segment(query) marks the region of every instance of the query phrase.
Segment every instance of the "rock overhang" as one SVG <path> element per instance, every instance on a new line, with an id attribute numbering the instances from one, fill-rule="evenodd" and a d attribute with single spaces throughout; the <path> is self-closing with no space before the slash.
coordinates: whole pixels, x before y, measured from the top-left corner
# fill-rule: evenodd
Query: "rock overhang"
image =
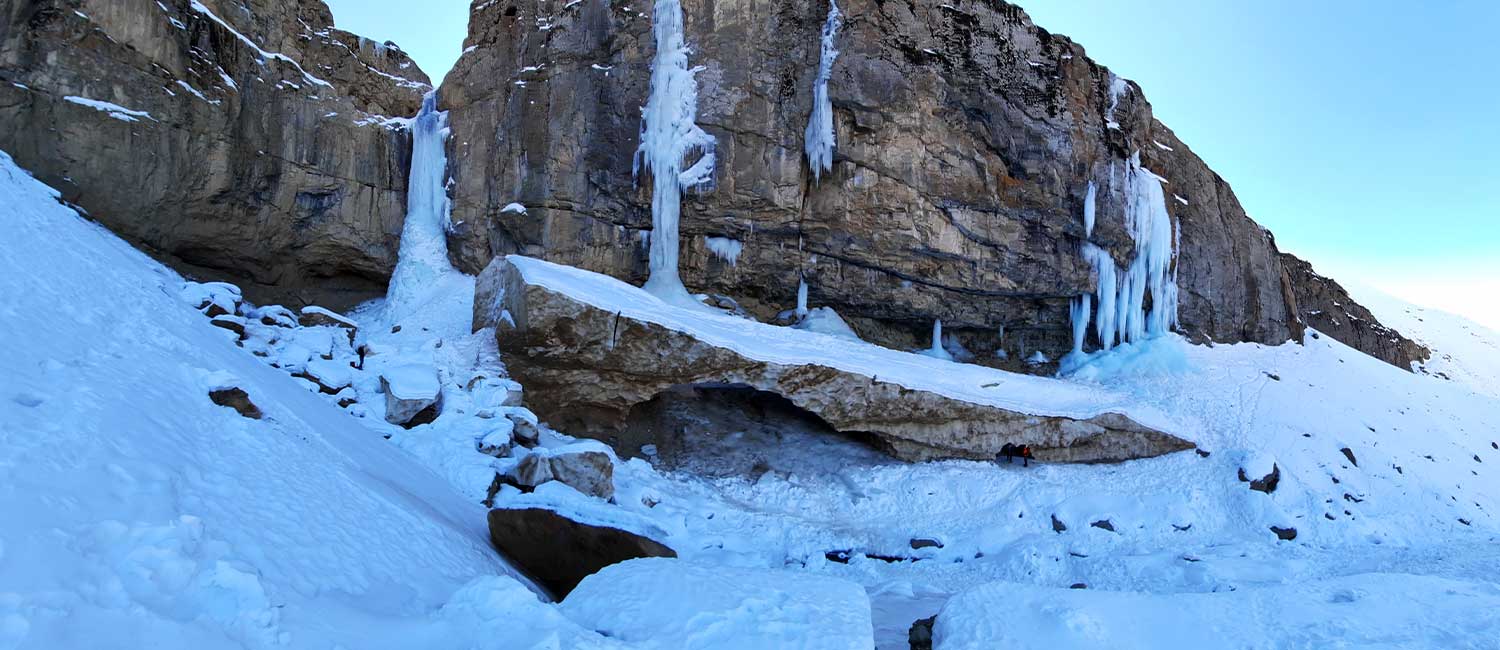
<path id="1" fill-rule="evenodd" d="M 1030 444 L 1039 460 L 1059 462 L 1109 462 L 1154 456 L 1194 448 L 1192 442 L 1168 432 L 1171 422 L 1158 413 L 1134 405 L 1100 387 L 946 362 L 863 343 L 716 314 L 669 306 L 637 288 L 603 275 L 519 256 L 494 259 L 476 283 L 475 327 L 495 327 L 498 344 L 514 377 L 528 387 L 528 405 L 555 426 L 578 434 L 606 438 L 624 428 L 632 408 L 678 386 L 737 385 L 777 394 L 841 432 L 871 438 L 892 456 L 912 462 L 943 458 L 994 459 L 1005 444 Z"/>

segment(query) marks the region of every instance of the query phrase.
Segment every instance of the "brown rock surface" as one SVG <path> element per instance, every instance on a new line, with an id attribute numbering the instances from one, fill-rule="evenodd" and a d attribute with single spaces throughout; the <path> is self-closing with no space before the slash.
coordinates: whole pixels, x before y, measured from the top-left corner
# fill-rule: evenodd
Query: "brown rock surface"
<path id="1" fill-rule="evenodd" d="M 683 199 L 683 275 L 690 289 L 732 296 L 762 320 L 793 305 L 799 273 L 808 279 L 812 304 L 835 307 L 866 340 L 904 349 L 922 345 L 935 316 L 983 360 L 1003 346 L 1015 368 L 1036 349 L 1055 359 L 1069 349 L 1068 301 L 1096 283 L 1079 253 L 1084 196 L 1090 179 L 1099 186 L 1098 224 L 1092 238 L 1123 264 L 1134 252 L 1124 221 L 1122 165 L 1136 151 L 1149 169 L 1166 178 L 1167 208 L 1180 229 L 1181 329 L 1195 340 L 1283 342 L 1299 333 L 1283 288 L 1280 258 L 1271 235 L 1247 217 L 1228 186 L 1152 115 L 1151 107 L 1131 83 L 1111 108 L 1111 74 L 1071 41 L 1040 29 L 1013 5 L 970 0 L 848 1 L 830 86 L 837 136 L 834 169 L 815 184 L 801 153 L 827 3 L 769 5 L 745 0 L 683 0 L 687 35 L 699 73 L 699 123 L 719 141 L 715 191 Z M 474 4 L 466 53 L 441 91 L 454 127 L 455 178 L 453 252 L 462 269 L 477 273 L 494 254 L 518 252 L 642 282 L 647 269 L 641 233 L 651 227 L 648 184 L 633 181 L 631 164 L 649 85 L 651 2 L 562 4 L 537 0 L 501 0 Z M 732 237 L 745 245 L 736 265 L 713 257 L 705 236 Z M 512 201 L 527 206 L 526 214 L 500 211 Z"/>
<path id="2" fill-rule="evenodd" d="M 1282 253 L 1281 257 L 1295 295 L 1301 319 L 1307 325 L 1361 351 L 1401 368 L 1411 370 L 1414 364 L 1426 361 L 1432 355 L 1428 349 L 1391 328 L 1384 326 L 1369 310 L 1355 302 L 1334 279 L 1317 274 L 1309 263 L 1288 253 Z"/>
<path id="3" fill-rule="evenodd" d="M 1030 444 L 1038 460 L 1064 462 L 1105 462 L 1153 456 L 1194 447 L 1188 442 L 1141 425 L 1118 413 L 1104 413 L 1085 420 L 1032 415 L 964 401 L 821 365 L 763 362 L 660 325 L 601 309 L 524 280 L 521 273 L 506 258 L 498 258 L 485 271 L 499 291 L 502 306 L 512 319 L 496 327 L 497 340 L 512 376 L 528 387 L 529 407 L 553 426 L 575 434 L 606 438 L 625 429 L 632 408 L 676 387 L 692 385 L 737 385 L 777 394 L 843 433 L 874 438 L 889 453 L 906 461 L 951 457 L 992 460 L 1005 443 Z"/>
<path id="4" fill-rule="evenodd" d="M 674 550 L 646 536 L 617 528 L 580 522 L 553 510 L 542 508 L 499 508 L 489 511 L 488 522 L 493 544 L 503 555 L 549 591 L 558 600 L 564 597 L 584 578 L 607 566 L 631 559 L 647 557 L 678 557 Z"/>
<path id="5" fill-rule="evenodd" d="M 103 224 L 191 274 L 235 280 L 256 302 L 298 305 L 320 300 L 339 308 L 381 290 L 394 263 L 405 206 L 405 180 L 410 153 L 409 136 L 383 117 L 415 115 L 429 80 L 399 49 L 380 46 L 332 27 L 332 17 L 322 0 L 201 0 L 217 20 L 183 0 L 36 0 L 0 2 L 0 148 Z M 148 114 L 126 120 L 67 98 L 97 100 Z"/>

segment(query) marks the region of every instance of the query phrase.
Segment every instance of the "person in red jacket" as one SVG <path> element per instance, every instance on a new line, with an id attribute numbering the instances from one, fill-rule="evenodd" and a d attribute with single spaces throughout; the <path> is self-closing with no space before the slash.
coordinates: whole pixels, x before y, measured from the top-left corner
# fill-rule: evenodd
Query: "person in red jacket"
<path id="1" fill-rule="evenodd" d="M 1029 445 L 1016 445 L 1008 443 L 1002 447 L 1000 452 L 996 457 L 997 464 L 1001 456 L 1005 457 L 1008 464 L 1013 462 L 1013 457 L 1021 457 L 1023 460 L 1023 467 L 1029 467 L 1029 460 L 1033 458 L 1032 451 Z"/>

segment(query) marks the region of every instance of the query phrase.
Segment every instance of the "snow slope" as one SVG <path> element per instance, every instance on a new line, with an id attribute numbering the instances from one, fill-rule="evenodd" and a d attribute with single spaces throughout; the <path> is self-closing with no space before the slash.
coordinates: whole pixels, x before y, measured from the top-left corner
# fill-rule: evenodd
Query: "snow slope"
<path id="1" fill-rule="evenodd" d="M 1383 574 L 1372 574 L 1300 584 L 1215 594 L 1161 595 L 1075 590 L 1052 590 L 997 583 L 967 592 L 948 603 L 935 623 L 934 646 L 937 650 L 1086 649 L 1106 647 L 1118 650 L 1196 649 L 1237 647 L 1290 648 L 1377 647 L 1386 648 L 1492 648 L 1500 646 L 1500 586 L 1444 579 Z"/>
<path id="2" fill-rule="evenodd" d="M 1076 583 L 1098 590 L 1171 596 L 1270 589 L 1300 594 L 1327 580 L 1368 581 L 1367 598 L 1397 597 L 1408 581 L 1419 588 L 1437 578 L 1475 583 L 1481 593 L 1497 584 L 1491 566 L 1500 565 L 1500 435 L 1495 429 L 1500 401 L 1456 384 L 1396 369 L 1313 331 L 1306 345 L 1188 345 L 1171 336 L 1094 356 L 1077 376 L 1065 380 L 1023 376 L 675 307 L 600 275 L 513 257 L 529 280 L 593 304 L 693 334 L 761 360 L 822 363 L 1032 412 L 1117 405 L 1131 414 L 1154 413 L 1208 454 L 1184 453 L 1112 465 L 1002 465 L 958 460 L 910 465 L 870 456 L 850 441 L 810 445 L 807 431 L 765 441 L 734 431 L 704 431 L 734 440 L 735 455 L 754 457 L 761 471 L 750 474 L 662 472 L 638 458 L 616 467 L 618 519 L 659 529 L 682 558 L 698 563 L 797 570 L 849 579 L 867 588 L 879 648 L 905 648 L 906 629 L 915 619 L 935 614 L 949 598 L 991 583 L 1033 587 L 1062 600 Z M 601 515 L 572 490 L 540 491 L 502 498 Z M 1255 492 L 1239 475 L 1260 479 L 1274 467 L 1280 479 L 1274 493 Z M 1272 648 L 1287 638 L 1269 633 L 1246 642 Z M 1297 531 L 1293 541 L 1280 541 L 1272 527 Z M 730 461 L 706 457 L 688 464 L 697 468 Z M 1218 600 L 1228 612 L 1244 601 Z M 1455 606 L 1489 601 L 1454 599 Z M 1337 616 L 1332 605 L 1316 615 Z"/>
<path id="3" fill-rule="evenodd" d="M 1420 371 L 1464 385 L 1477 392 L 1500 398 L 1500 332 L 1458 315 L 1414 305 L 1373 288 L 1357 283 L 1347 283 L 1346 288 L 1356 300 L 1367 308 L 1385 325 L 1394 329 L 1428 347 L 1432 352 L 1432 357 L 1422 365 Z"/>
<path id="4" fill-rule="evenodd" d="M 607 641 L 562 619 L 516 579 L 488 545 L 483 508 L 301 384 L 232 345 L 232 336 L 180 301 L 181 278 L 71 211 L 0 152 L 0 212 L 7 227 L 0 249 L 0 497 L 0 648 L 411 647 L 526 647 L 549 638 L 570 647 L 607 647 Z M 265 414 L 255 421 L 209 401 L 208 390 L 229 384 L 243 388 Z"/>

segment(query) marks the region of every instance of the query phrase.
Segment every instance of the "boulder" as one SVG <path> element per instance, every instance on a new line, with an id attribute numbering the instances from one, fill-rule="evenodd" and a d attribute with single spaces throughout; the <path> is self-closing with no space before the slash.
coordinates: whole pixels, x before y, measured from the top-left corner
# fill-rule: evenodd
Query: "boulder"
<path id="1" fill-rule="evenodd" d="M 933 650 L 933 629 L 937 616 L 932 616 L 913 622 L 908 631 L 908 642 L 910 650 Z"/>
<path id="2" fill-rule="evenodd" d="M 358 326 L 355 322 L 341 315 L 322 307 L 311 305 L 302 308 L 297 322 L 303 327 L 324 326 L 330 326 L 344 328 L 352 331 L 357 330 Z"/>
<path id="3" fill-rule="evenodd" d="M 1263 476 L 1253 479 L 1248 476 L 1244 467 L 1240 468 L 1238 476 L 1240 481 L 1249 483 L 1252 490 L 1259 491 L 1269 494 L 1275 491 L 1279 483 L 1281 474 L 1277 465 L 1273 463 L 1271 471 Z"/>
<path id="4" fill-rule="evenodd" d="M 388 368 L 380 374 L 381 391 L 386 395 L 386 407 L 385 420 L 393 424 L 404 425 L 410 423 L 420 413 L 429 409 L 435 410 L 440 406 L 441 390 L 436 369 L 430 366 L 412 364 Z"/>
<path id="5" fill-rule="evenodd" d="M 245 335 L 246 320 L 242 317 L 228 314 L 220 314 L 211 318 L 210 323 L 215 326 L 235 333 L 238 337 L 243 338 Z"/>
<path id="6" fill-rule="evenodd" d="M 604 309 L 527 279 L 517 264 L 558 274 L 582 274 L 535 260 L 499 258 L 492 263 L 506 286 L 502 300 L 514 323 L 497 327 L 496 338 L 512 376 L 528 387 L 532 410 L 560 430 L 603 439 L 620 449 L 637 449 L 654 440 L 619 440 L 633 408 L 674 387 L 684 385 L 745 386 L 781 396 L 841 432 L 871 440 L 896 457 L 912 461 L 952 457 L 991 460 L 1006 443 L 1028 443 L 1039 460 L 1058 462 L 1100 462 L 1152 456 L 1193 448 L 1191 443 L 1141 424 L 1120 413 L 1106 412 L 1083 418 L 1037 415 L 962 399 L 816 363 L 762 361 L 725 346 L 625 313 Z M 816 337 L 819 344 L 834 339 L 788 329 L 745 322 L 745 326 L 767 328 L 769 337 Z M 627 300 L 655 300 L 623 284 L 599 289 Z M 851 341 L 845 344 L 879 352 L 878 348 Z M 1003 379 L 1005 374 L 979 369 Z"/>
<path id="7" fill-rule="evenodd" d="M 552 509 L 539 507 L 497 508 L 489 512 L 488 521 L 492 542 L 504 556 L 558 598 L 566 597 L 581 580 L 607 566 L 635 558 L 656 557 L 677 557 L 675 551 L 650 537 L 607 525 L 587 523 L 573 519 Z"/>
<path id="8" fill-rule="evenodd" d="M 210 398 L 215 404 L 233 409 L 242 416 L 251 419 L 261 419 L 263 415 L 262 411 L 251 401 L 246 391 L 237 387 L 227 387 L 212 390 L 208 393 Z"/>
<path id="9" fill-rule="evenodd" d="M 583 444 L 553 449 L 537 449 L 528 455 L 509 473 L 508 477 L 512 483 L 524 489 L 533 489 L 546 482 L 555 480 L 563 483 L 584 494 L 608 500 L 614 496 L 613 471 L 613 462 L 609 454 L 594 448 L 598 443 Z"/>

